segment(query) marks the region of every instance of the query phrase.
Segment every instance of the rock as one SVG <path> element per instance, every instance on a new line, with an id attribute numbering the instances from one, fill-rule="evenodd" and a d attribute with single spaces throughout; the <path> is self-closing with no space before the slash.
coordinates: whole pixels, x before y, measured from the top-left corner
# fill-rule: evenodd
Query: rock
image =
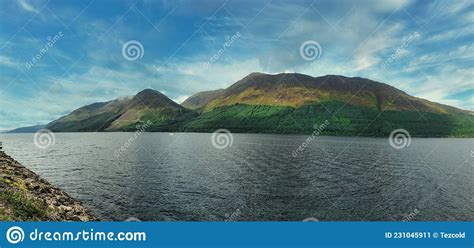
<path id="1" fill-rule="evenodd" d="M 51 193 L 51 189 L 48 187 L 43 187 L 39 186 L 40 188 L 40 193 L 44 194 L 48 194 Z"/>
<path id="2" fill-rule="evenodd" d="M 73 210 L 73 207 L 61 205 L 62 206 L 59 206 L 60 209 L 66 211 L 64 212 L 69 212 Z"/>
<path id="3" fill-rule="evenodd" d="M 0 206 L 3 213 L 7 215 L 8 219 L 20 221 L 65 221 L 69 220 L 76 221 L 92 221 L 97 220 L 93 215 L 89 214 L 88 210 L 78 201 L 71 197 L 65 192 L 58 188 L 52 185 L 47 181 L 9 157 L 4 152 L 0 151 L 0 180 L 0 187 L 1 185 L 0 193 L 7 192 L 11 192 L 20 195 L 20 200 L 25 201 L 31 201 L 36 202 L 41 209 L 39 214 L 37 210 L 30 216 L 21 215 L 16 217 L 14 210 L 16 206 L 10 204 L 4 200 L 0 199 Z"/>
<path id="4" fill-rule="evenodd" d="M 77 221 L 83 221 L 80 216 L 76 215 L 75 215 L 71 216 L 72 217 L 68 220 Z"/>

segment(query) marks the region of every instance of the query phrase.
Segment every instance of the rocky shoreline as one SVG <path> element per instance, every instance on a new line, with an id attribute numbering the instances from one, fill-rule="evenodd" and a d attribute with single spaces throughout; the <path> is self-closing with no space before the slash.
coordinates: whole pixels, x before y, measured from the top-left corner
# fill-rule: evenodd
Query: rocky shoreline
<path id="1" fill-rule="evenodd" d="M 97 219 L 77 200 L 73 198 L 60 189 L 54 186 L 1 151 L 0 152 L 0 221 L 96 221 Z"/>

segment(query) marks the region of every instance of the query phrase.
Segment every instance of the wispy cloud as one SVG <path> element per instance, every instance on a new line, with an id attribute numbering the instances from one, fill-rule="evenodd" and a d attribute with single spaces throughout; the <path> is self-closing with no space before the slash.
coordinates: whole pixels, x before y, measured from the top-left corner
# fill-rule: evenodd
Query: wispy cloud
<path id="1" fill-rule="evenodd" d="M 47 122 L 76 108 L 92 102 L 110 100 L 119 96 L 132 95 L 144 88 L 153 88 L 164 92 L 178 103 L 198 91 L 225 88 L 251 72 L 258 71 L 270 73 L 299 72 L 316 76 L 331 74 L 366 77 L 390 84 L 416 96 L 467 109 L 474 109 L 472 99 L 474 52 L 472 42 L 474 31 L 472 27 L 473 5 L 470 1 L 419 1 L 399 0 L 379 1 L 369 0 L 353 1 L 347 0 L 335 1 L 218 1 L 116 1 L 112 4 L 103 1 L 59 2 L 17 0 L 2 4 L 4 16 L 0 33 L 0 81 L 9 83 L 0 85 L 0 104 L 5 107 L 0 113 L 0 129 Z M 322 56 L 317 60 L 309 61 L 302 59 L 299 53 L 300 44 L 308 40 L 317 41 L 322 47 Z M 125 60 L 122 55 L 122 45 L 131 40 L 139 41 L 145 49 L 144 57 L 136 61 Z M 24 65 L 42 49 L 51 37 L 61 31 L 65 35 L 51 47 L 34 68 L 26 69 Z M 421 36 L 406 45 L 406 39 L 416 32 Z M 237 31 L 241 35 L 229 45 L 225 44 Z M 18 15 L 18 8 L 34 15 Z M 391 57 L 389 66 L 380 66 Z M 214 62 L 205 64 L 218 53 Z"/>
<path id="2" fill-rule="evenodd" d="M 38 13 L 38 10 L 31 4 L 26 0 L 17 0 L 19 6 L 24 10 L 28 12 L 31 12 Z"/>
<path id="3" fill-rule="evenodd" d="M 19 63 L 12 58 L 5 56 L 0 56 L 0 66 L 3 66 L 15 68 L 20 65 Z"/>

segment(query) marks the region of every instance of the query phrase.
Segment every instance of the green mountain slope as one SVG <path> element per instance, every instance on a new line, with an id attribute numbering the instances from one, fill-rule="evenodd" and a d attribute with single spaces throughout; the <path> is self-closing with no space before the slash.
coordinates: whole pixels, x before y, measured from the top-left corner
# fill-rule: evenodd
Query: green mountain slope
<path id="1" fill-rule="evenodd" d="M 306 105 L 298 107 L 238 104 L 230 106 L 219 107 L 205 113 L 185 124 L 182 131 L 207 132 L 212 132 L 219 128 L 226 128 L 233 132 L 282 133 L 312 133 L 317 127 L 327 123 L 320 133 L 324 135 L 365 136 L 387 136 L 395 129 L 402 128 L 408 130 L 412 136 L 433 137 L 474 137 L 474 117 L 461 114 L 455 114 L 449 115 L 426 112 L 422 118 L 418 112 L 410 111 L 396 111 L 390 110 L 382 112 L 376 109 L 357 106 L 337 101 L 322 104 Z"/>
<path id="2" fill-rule="evenodd" d="M 328 122 L 322 130 L 321 134 L 332 135 L 388 136 L 394 129 L 402 128 L 408 130 L 412 136 L 437 137 L 474 137 L 474 113 L 411 96 L 389 85 L 362 78 L 351 78 L 333 75 L 315 77 L 294 73 L 284 73 L 275 75 L 252 73 L 226 89 L 199 93 L 189 98 L 183 103 L 187 108 L 176 103 L 157 91 L 145 90 L 130 98 L 89 105 L 74 111 L 69 115 L 51 123 L 46 127 L 56 131 L 135 131 L 138 125 L 148 123 L 146 131 L 212 132 L 220 128 L 226 128 L 233 132 L 298 133 L 312 133 L 316 127 Z"/>
<path id="3" fill-rule="evenodd" d="M 215 99 L 205 106 L 207 112 L 213 108 L 237 104 L 280 106 L 287 106 L 298 107 L 309 104 L 324 104 L 326 102 L 338 101 L 358 106 L 375 109 L 382 111 L 388 110 L 442 113 L 448 114 L 453 113 L 461 113 L 468 114 L 469 112 L 445 105 L 430 102 L 426 100 L 411 96 L 389 85 L 367 79 L 356 77 L 352 78 L 335 75 L 330 75 L 319 77 L 313 77 L 306 75 L 295 73 L 284 73 L 273 75 L 258 73 L 252 73 L 229 87 Z"/>
<path id="4" fill-rule="evenodd" d="M 296 133 L 310 133 L 314 131 L 314 125 L 320 125 L 327 120 L 330 124 L 322 130 L 322 134 L 337 135 L 387 136 L 395 129 L 403 128 L 409 131 L 412 136 L 420 136 L 447 137 L 445 136 L 468 137 L 474 137 L 474 116 L 472 112 L 432 102 L 411 96 L 389 85 L 362 78 L 353 78 L 331 75 L 320 77 L 313 77 L 296 73 L 271 75 L 259 73 L 252 73 L 223 91 L 222 93 L 203 107 L 204 111 L 201 115 L 185 124 L 181 130 L 209 132 L 219 128 L 226 128 L 235 132 Z"/>
<path id="5" fill-rule="evenodd" d="M 118 118 L 117 118 L 106 127 L 103 131 L 133 131 L 136 129 L 136 125 L 143 123 L 149 123 L 147 126 L 147 130 L 158 131 L 170 131 L 174 130 L 176 126 L 194 116 L 193 112 L 176 103 L 158 91 L 147 89 L 139 93 L 126 103 Z"/>
<path id="6" fill-rule="evenodd" d="M 80 108 L 65 116 L 47 125 L 48 129 L 58 132 L 75 132 L 116 131 L 132 131 L 136 130 L 137 126 L 147 122 L 147 128 L 154 131 L 168 131 L 172 127 L 193 116 L 193 112 L 179 105 L 158 91 L 146 89 L 134 96 L 103 103 L 96 103 Z"/>
<path id="7" fill-rule="evenodd" d="M 112 122 L 117 118 L 118 118 L 124 106 L 129 100 L 129 98 L 124 98 L 111 101 L 91 104 L 80 108 L 61 118 L 48 124 L 45 128 L 58 132 L 65 132 L 102 131 Z"/>

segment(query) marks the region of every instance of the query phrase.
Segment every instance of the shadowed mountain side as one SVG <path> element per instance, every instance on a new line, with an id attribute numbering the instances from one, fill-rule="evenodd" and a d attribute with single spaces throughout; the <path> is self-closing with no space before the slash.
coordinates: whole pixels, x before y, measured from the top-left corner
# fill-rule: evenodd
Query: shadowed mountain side
<path id="1" fill-rule="evenodd" d="M 102 103 L 96 103 L 77 109 L 70 114 L 59 119 L 47 125 L 48 129 L 58 132 L 78 132 L 111 131 L 134 131 L 137 126 L 149 121 L 151 124 L 147 126 L 150 130 L 158 131 L 164 131 L 169 130 L 172 125 L 184 119 L 189 119 L 194 113 L 171 100 L 160 92 L 150 89 L 146 89 L 133 96 Z"/>
<path id="2" fill-rule="evenodd" d="M 185 119 L 192 117 L 193 112 L 176 103 L 158 91 L 147 89 L 142 91 L 127 102 L 120 113 L 120 116 L 108 125 L 105 131 L 134 131 L 136 126 L 146 122 L 151 124 L 147 125 L 150 130 L 159 131 L 166 131 L 170 130 L 170 127 L 175 125 Z"/>
<path id="3" fill-rule="evenodd" d="M 36 125 L 34 126 L 30 126 L 18 128 L 5 132 L 7 133 L 34 133 L 41 129 L 45 128 L 46 125 Z"/>
<path id="4" fill-rule="evenodd" d="M 124 98 L 106 102 L 95 103 L 82 107 L 59 119 L 50 123 L 45 127 L 53 131 L 66 132 L 100 131 L 104 130 L 107 126 L 120 116 L 123 108 L 129 100 L 129 98 Z"/>
<path id="5" fill-rule="evenodd" d="M 225 90 L 221 89 L 210 91 L 205 91 L 197 93 L 190 97 L 185 100 L 181 105 L 189 109 L 191 109 L 195 110 L 200 108 L 206 105 L 213 100 L 219 96 Z"/>
<path id="6" fill-rule="evenodd" d="M 330 135 L 361 136 L 387 136 L 393 129 L 402 128 L 408 130 L 412 136 L 437 137 L 474 137 L 474 113 L 411 96 L 389 85 L 358 77 L 352 78 L 334 75 L 314 77 L 296 73 L 285 73 L 273 75 L 258 73 L 253 73 L 223 90 L 201 92 L 190 97 L 183 104 L 192 110 L 178 104 L 159 92 L 147 89 L 134 96 L 103 103 L 97 103 L 83 107 L 62 118 L 49 124 L 47 128 L 56 131 L 134 131 L 144 123 L 149 123 L 144 131 L 163 131 L 212 132 L 219 128 L 225 128 L 235 132 L 298 133 L 310 133 L 314 131 L 314 125 L 320 125 L 327 120 L 330 124 L 320 133 Z"/>

